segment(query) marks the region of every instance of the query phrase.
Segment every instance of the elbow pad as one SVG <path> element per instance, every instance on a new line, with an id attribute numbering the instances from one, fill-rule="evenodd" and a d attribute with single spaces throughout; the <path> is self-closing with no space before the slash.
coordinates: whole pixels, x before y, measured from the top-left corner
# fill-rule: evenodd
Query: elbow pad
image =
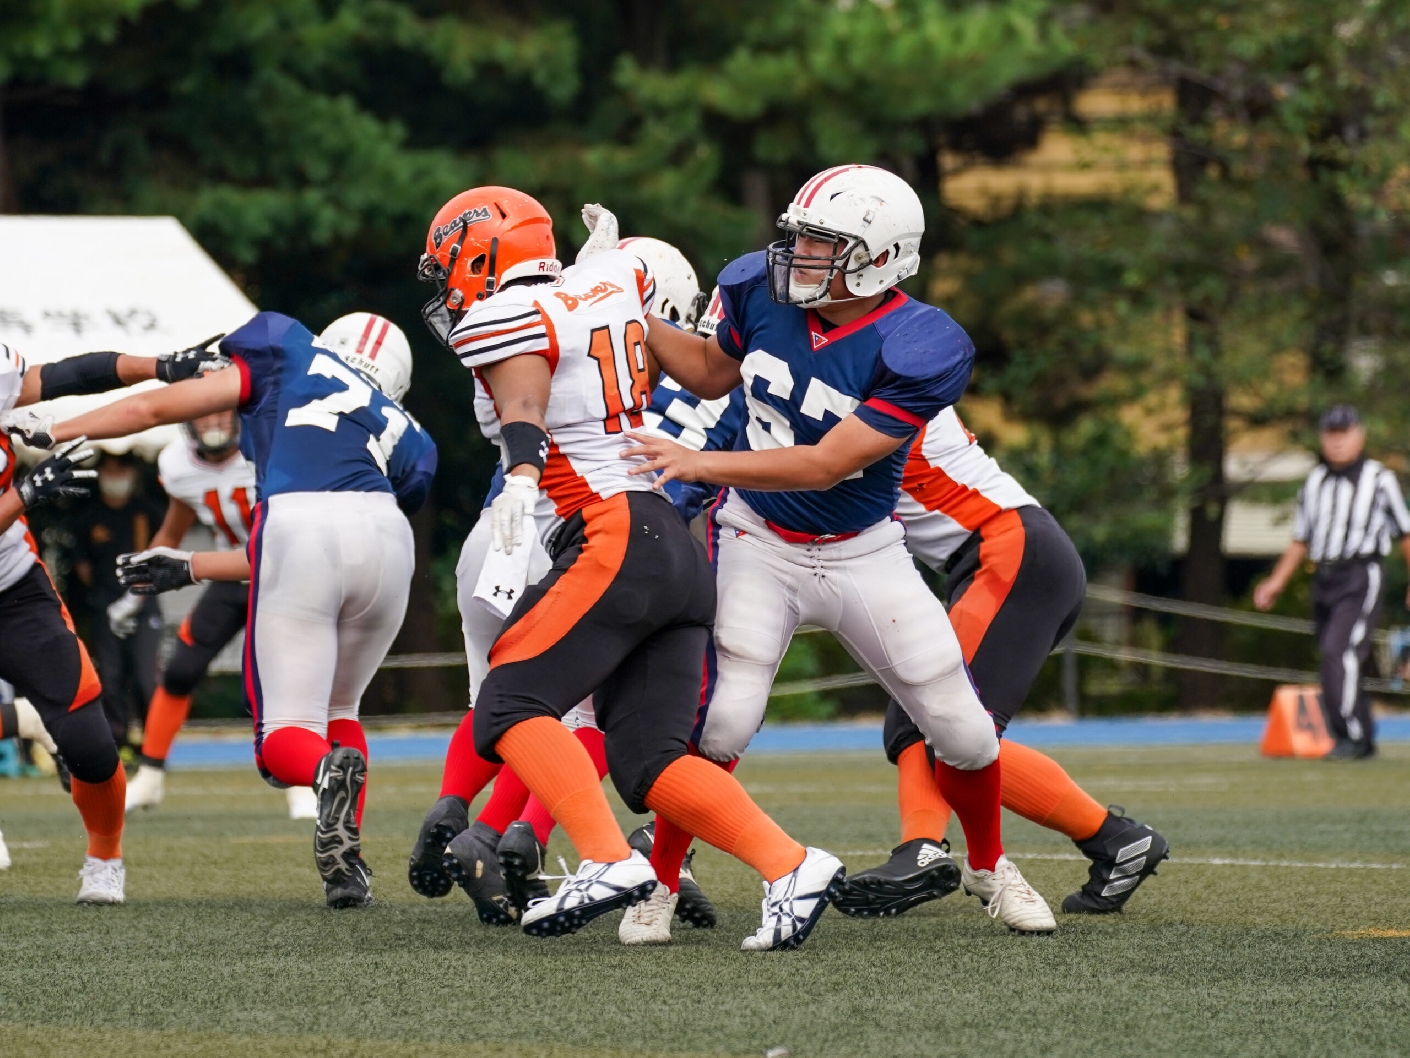
<path id="1" fill-rule="evenodd" d="M 117 367 L 120 354 L 116 352 L 91 352 L 40 366 L 41 391 L 40 400 L 47 400 L 63 396 L 97 394 L 124 387 L 119 377 Z"/>

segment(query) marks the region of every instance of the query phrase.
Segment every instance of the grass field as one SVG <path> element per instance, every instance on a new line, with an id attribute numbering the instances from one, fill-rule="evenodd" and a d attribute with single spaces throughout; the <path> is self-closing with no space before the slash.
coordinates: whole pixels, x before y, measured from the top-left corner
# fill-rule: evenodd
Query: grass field
<path id="1" fill-rule="evenodd" d="M 123 908 L 72 907 L 82 846 L 75 812 L 52 780 L 0 783 L 0 820 L 16 864 L 0 876 L 0 1055 L 504 1056 L 759 1055 L 786 1046 L 793 1056 L 1407 1054 L 1410 1044 L 1410 747 L 1391 746 L 1377 761 L 1355 765 L 1261 761 L 1250 748 L 1068 750 L 1059 757 L 1096 797 L 1121 803 L 1170 837 L 1176 856 L 1117 919 L 1060 919 L 1054 938 L 1012 937 L 959 894 L 890 922 L 854 922 L 829 911 L 802 952 L 744 956 L 737 945 L 758 923 L 759 884 L 747 869 L 708 848 L 697 856 L 698 875 L 723 912 L 716 931 L 681 930 L 669 949 L 630 950 L 617 945 L 615 914 L 570 938 L 548 941 L 480 926 L 463 896 L 430 903 L 414 895 L 404 880 L 405 853 L 438 778 L 434 766 L 375 769 L 364 835 L 379 905 L 365 913 L 325 911 L 311 859 L 309 825 L 282 818 L 283 799 L 248 770 L 174 773 L 165 806 L 131 820 L 126 843 L 129 903 Z M 738 773 L 764 806 L 801 840 L 835 850 L 853 870 L 882 859 L 895 834 L 894 775 L 878 754 L 749 758 Z M 1084 877 L 1067 841 L 1006 814 L 1007 846 L 1030 880 L 1055 904 Z M 1209 860 L 1402 865 L 1394 868 L 1226 864 Z"/>

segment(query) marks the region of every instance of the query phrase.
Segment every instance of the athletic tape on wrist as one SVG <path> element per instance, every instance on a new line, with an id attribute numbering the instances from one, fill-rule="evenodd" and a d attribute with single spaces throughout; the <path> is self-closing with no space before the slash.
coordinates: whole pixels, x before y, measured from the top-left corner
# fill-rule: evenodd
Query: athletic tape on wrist
<path id="1" fill-rule="evenodd" d="M 92 352 L 45 364 L 40 367 L 41 392 L 40 399 L 47 400 L 63 396 L 97 394 L 123 387 L 123 383 L 118 376 L 118 359 L 120 354 L 116 352 Z"/>
<path id="2" fill-rule="evenodd" d="M 531 423 L 519 421 L 504 424 L 501 429 L 506 470 L 511 470 L 517 466 L 527 464 L 541 472 L 545 465 L 549 447 L 549 436 L 543 429 Z"/>

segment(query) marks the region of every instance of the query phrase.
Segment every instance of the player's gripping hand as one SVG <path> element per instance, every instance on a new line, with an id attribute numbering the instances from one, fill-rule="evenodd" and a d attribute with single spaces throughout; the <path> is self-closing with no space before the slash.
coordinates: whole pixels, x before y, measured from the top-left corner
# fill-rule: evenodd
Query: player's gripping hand
<path id="1" fill-rule="evenodd" d="M 630 469 L 627 473 L 634 475 L 656 472 L 658 476 L 652 484 L 659 490 L 667 481 L 698 482 L 704 480 L 700 471 L 701 453 L 660 436 L 629 431 L 627 435 L 639 446 L 622 451 L 621 458 L 643 460 L 640 464 Z"/>
<path id="2" fill-rule="evenodd" d="M 490 509 L 493 549 L 510 555 L 523 541 L 525 519 L 531 519 L 540 486 L 533 478 L 520 474 L 511 474 L 506 477 L 503 489 L 492 503 Z"/>
<path id="3" fill-rule="evenodd" d="M 0 416 L 0 428 L 16 440 L 31 448 L 47 450 L 53 448 L 55 443 L 52 436 L 55 420 L 53 414 L 43 414 L 27 408 L 10 410 Z"/>
<path id="4" fill-rule="evenodd" d="M 133 634 L 137 626 L 138 616 L 143 605 L 143 599 L 128 591 L 107 607 L 106 612 L 111 632 L 119 639 L 124 639 Z"/>
<path id="5" fill-rule="evenodd" d="M 86 438 L 81 437 L 62 446 L 35 467 L 15 486 L 25 510 L 59 496 L 86 496 L 89 492 L 89 481 L 97 477 L 97 471 L 91 470 L 75 469 L 75 465 L 94 456 L 94 450 L 81 447 L 86 444 Z"/>
<path id="6" fill-rule="evenodd" d="M 202 374 L 219 370 L 231 365 L 231 361 L 219 352 L 218 348 L 208 348 L 225 336 L 222 332 L 184 350 L 158 356 L 155 371 L 158 380 L 169 383 L 187 380 Z"/>
<path id="7" fill-rule="evenodd" d="M 141 552 L 121 554 L 117 559 L 117 578 L 124 588 L 135 595 L 154 595 L 182 588 L 196 583 L 192 570 L 192 552 L 162 546 Z"/>
<path id="8" fill-rule="evenodd" d="M 619 227 L 618 220 L 612 212 L 599 204 L 590 203 L 583 205 L 581 217 L 590 234 L 588 239 L 579 250 L 574 262 L 580 264 L 593 255 L 604 250 L 614 249 L 619 241 Z"/>

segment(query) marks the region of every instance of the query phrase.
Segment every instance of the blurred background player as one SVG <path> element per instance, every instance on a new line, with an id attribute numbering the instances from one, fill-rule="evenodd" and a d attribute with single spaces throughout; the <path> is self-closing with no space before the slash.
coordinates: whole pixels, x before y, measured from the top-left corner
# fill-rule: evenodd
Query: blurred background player
<path id="1" fill-rule="evenodd" d="M 136 394 L 52 428 L 58 441 L 91 428 L 98 436 L 119 436 L 234 409 L 240 410 L 242 450 L 256 467 L 258 502 L 249 549 L 193 553 L 164 548 L 124 557 L 123 580 L 138 593 L 158 593 L 206 580 L 251 580 L 244 667 L 246 696 L 255 720 L 255 756 L 261 772 L 279 786 L 312 786 L 320 799 L 313 851 L 329 907 L 359 907 L 371 904 L 370 873 L 361 855 L 360 822 L 367 771 L 366 738 L 357 716 L 361 697 L 402 625 L 414 563 L 412 532 L 405 513 L 421 508 L 437 463 L 434 443 L 398 403 L 410 384 L 412 363 L 406 338 L 389 320 L 366 313 L 336 321 L 317 339 L 297 321 L 276 313 L 260 313 L 220 344 L 234 367 L 160 391 Z"/>

